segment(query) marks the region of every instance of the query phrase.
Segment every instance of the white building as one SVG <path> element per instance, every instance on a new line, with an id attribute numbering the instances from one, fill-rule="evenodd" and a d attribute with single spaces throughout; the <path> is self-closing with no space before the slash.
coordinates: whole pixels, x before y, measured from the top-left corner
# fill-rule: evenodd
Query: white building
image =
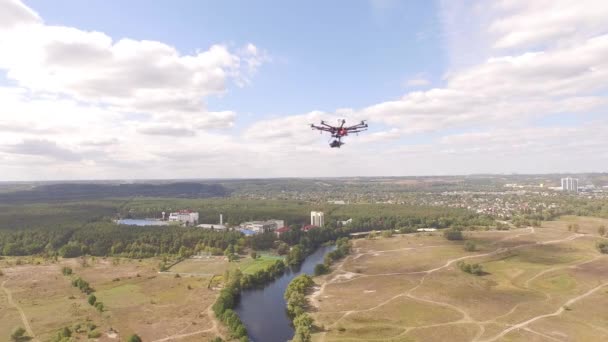
<path id="1" fill-rule="evenodd" d="M 228 228 L 224 225 L 220 224 L 200 224 L 195 227 L 197 227 L 205 229 L 218 230 L 225 230 Z"/>
<path id="2" fill-rule="evenodd" d="M 577 192 L 578 192 L 578 179 L 569 177 L 565 178 L 561 178 L 561 187 L 562 191 Z"/>
<path id="3" fill-rule="evenodd" d="M 311 211 L 311 224 L 312 226 L 323 227 L 324 223 L 324 214 L 323 212 Z"/>
<path id="4" fill-rule="evenodd" d="M 262 221 L 254 221 L 241 223 L 240 228 L 250 230 L 256 233 L 261 233 L 266 232 L 273 231 L 284 226 L 284 220 L 278 220 L 272 219 L 274 220 Z"/>
<path id="5" fill-rule="evenodd" d="M 197 223 L 199 219 L 199 213 L 197 212 L 193 212 L 189 210 L 179 210 L 181 211 L 170 213 L 169 216 L 168 221 L 178 222 L 183 223 L 189 225 L 193 225 Z"/>

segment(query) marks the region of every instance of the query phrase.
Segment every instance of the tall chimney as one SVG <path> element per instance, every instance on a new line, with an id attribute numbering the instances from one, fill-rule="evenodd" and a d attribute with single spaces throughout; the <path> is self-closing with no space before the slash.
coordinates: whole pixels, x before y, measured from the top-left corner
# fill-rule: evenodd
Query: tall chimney
<path id="1" fill-rule="evenodd" d="M 220 214 L 220 225 L 223 225 L 223 216 L 224 215 Z"/>

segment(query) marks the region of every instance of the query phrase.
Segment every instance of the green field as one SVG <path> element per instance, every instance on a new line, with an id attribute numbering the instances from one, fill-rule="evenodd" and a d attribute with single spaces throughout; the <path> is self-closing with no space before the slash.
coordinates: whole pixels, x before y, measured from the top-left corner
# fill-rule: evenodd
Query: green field
<path id="1" fill-rule="evenodd" d="M 255 260 L 248 256 L 242 256 L 239 260 L 232 262 L 228 262 L 225 257 L 212 257 L 199 259 L 193 258 L 187 259 L 180 262 L 170 268 L 169 272 L 184 274 L 217 275 L 222 275 L 225 270 L 229 270 L 240 269 L 243 273 L 252 274 L 268 266 L 278 260 L 283 260 L 283 257 L 270 254 L 259 254 Z"/>

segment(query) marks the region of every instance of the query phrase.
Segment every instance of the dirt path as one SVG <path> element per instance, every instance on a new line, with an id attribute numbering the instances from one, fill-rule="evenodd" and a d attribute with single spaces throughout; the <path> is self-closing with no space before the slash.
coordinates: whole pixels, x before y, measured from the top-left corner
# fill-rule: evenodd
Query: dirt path
<path id="1" fill-rule="evenodd" d="M 604 287 L 608 285 L 608 283 L 604 283 L 580 295 L 569 300 L 560 307 L 559 309 L 552 313 L 540 315 L 536 316 L 525 321 L 514 325 L 504 330 L 495 336 L 489 339 L 483 340 L 480 342 L 490 342 L 495 341 L 503 337 L 511 331 L 523 328 L 532 323 L 538 320 L 549 317 L 557 316 L 561 314 L 565 309 L 564 307 L 571 305 L 584 298 L 594 293 Z"/>
<path id="2" fill-rule="evenodd" d="M 8 280 L 6 280 L 2 282 L 1 286 L 5 293 L 6 293 L 8 302 L 11 306 L 17 309 L 21 317 L 21 319 L 23 323 L 28 335 L 32 338 L 32 342 L 33 341 L 39 342 L 35 335 L 24 312 L 21 308 L 17 303 L 13 301 L 12 294 L 12 293 L 9 289 L 5 287 L 5 285 Z"/>
<path id="3" fill-rule="evenodd" d="M 207 333 L 212 333 L 217 336 L 221 335 L 219 331 L 218 324 L 213 312 L 212 308 L 213 304 L 210 304 L 207 309 L 207 314 L 212 323 L 212 327 L 210 328 L 189 333 L 177 334 L 166 337 L 161 339 L 155 340 L 152 342 L 161 342 L 177 340 L 188 337 L 193 336 L 200 334 Z"/>
<path id="4" fill-rule="evenodd" d="M 424 274 L 416 286 L 381 303 L 373 307 L 360 310 L 336 311 L 344 314 L 329 326 L 334 326 L 348 316 L 354 313 L 371 311 L 389 303 L 394 300 L 401 297 L 407 297 L 412 299 L 450 308 L 464 315 L 460 320 L 447 323 L 451 324 L 470 323 L 478 325 L 479 330 L 478 334 L 474 337 L 473 341 L 478 341 L 485 331 L 483 324 L 487 322 L 481 322 L 474 319 L 463 309 L 448 303 L 428 299 L 415 296 L 413 292 L 422 286 L 426 278 L 433 273 L 446 268 L 459 261 L 474 258 L 492 256 L 513 250 L 524 248 L 532 246 L 555 244 L 570 241 L 586 235 L 577 233 L 562 239 L 526 243 L 511 247 L 500 247 L 493 251 L 485 253 L 465 256 L 448 260 L 441 266 L 427 270 L 412 272 L 379 274 L 373 275 L 363 275 L 345 281 L 373 276 L 382 276 Z M 334 283 L 340 283 L 338 274 L 321 285 L 320 289 L 313 294 L 312 298 L 314 305 L 325 289 L 326 285 Z M 343 262 L 339 264 L 335 271 L 340 273 L 344 272 L 343 265 L 348 258 L 356 259 L 366 253 L 357 253 L 346 258 Z M 537 233 L 533 227 L 528 227 L 529 232 L 522 233 L 499 240 L 506 241 L 517 237 Z M 501 337 L 513 330 L 517 326 L 512 326 L 502 332 L 505 333 L 490 340 L 484 340 L 488 342 Z M 526 322 L 522 327 L 530 323 L 534 320 L 555 315 L 553 314 L 537 316 Z M 568 305 L 593 292 L 591 292 L 572 299 L 564 305 Z M 576 265 L 571 265 L 568 267 L 575 267 L 590 262 L 594 261 L 598 258 L 595 258 Z M 401 327 L 407 329 L 400 336 L 405 334 L 409 331 L 420 327 Z M 321 334 L 321 341 L 325 341 L 326 337 L 326 333 Z M 561 313 L 564 309 L 562 307 L 557 314 Z M 417 249 L 416 247 L 410 248 L 406 249 Z M 595 288 L 594 291 L 600 288 Z"/>

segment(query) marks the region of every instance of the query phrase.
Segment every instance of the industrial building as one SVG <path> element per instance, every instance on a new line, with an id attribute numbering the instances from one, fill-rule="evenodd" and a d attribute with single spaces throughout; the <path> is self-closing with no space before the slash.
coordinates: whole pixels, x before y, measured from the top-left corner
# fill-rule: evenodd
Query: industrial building
<path id="1" fill-rule="evenodd" d="M 188 225 L 195 225 L 198 223 L 199 217 L 199 213 L 197 212 L 193 212 L 189 210 L 179 210 L 181 211 L 170 213 L 169 216 L 168 221 L 177 222 L 179 222 Z"/>
<path id="2" fill-rule="evenodd" d="M 561 178 L 561 187 L 562 191 L 574 192 L 578 192 L 578 179 L 569 177 L 565 178 Z"/>
<path id="3" fill-rule="evenodd" d="M 211 224 L 205 223 L 197 225 L 197 227 L 206 229 L 219 230 L 226 230 L 227 228 L 223 223 L 223 216 L 221 213 L 219 216 L 219 224 Z"/>
<path id="4" fill-rule="evenodd" d="M 249 230 L 255 232 L 256 234 L 266 232 L 273 231 L 284 226 L 284 220 L 278 220 L 272 219 L 274 220 L 260 221 L 254 221 L 241 223 L 240 229 Z"/>
<path id="5" fill-rule="evenodd" d="M 324 223 L 324 214 L 323 212 L 311 211 L 311 225 L 314 226 L 319 227 L 323 227 Z"/>

